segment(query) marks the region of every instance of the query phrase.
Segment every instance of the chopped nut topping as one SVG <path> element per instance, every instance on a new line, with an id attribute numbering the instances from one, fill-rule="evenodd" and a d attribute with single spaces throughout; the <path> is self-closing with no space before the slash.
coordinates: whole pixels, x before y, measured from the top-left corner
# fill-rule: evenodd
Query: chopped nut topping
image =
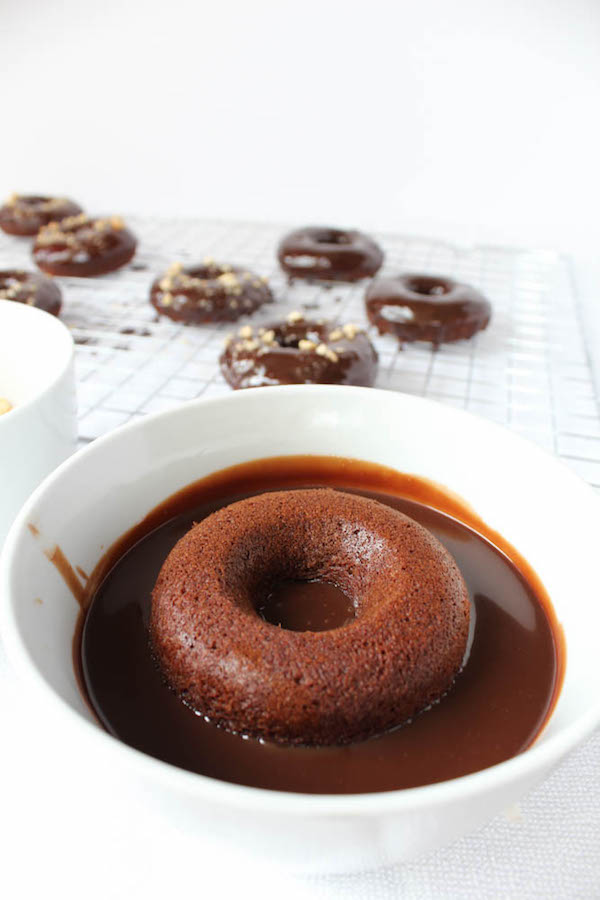
<path id="1" fill-rule="evenodd" d="M 342 339 L 345 333 L 339 328 L 330 332 L 329 336 L 329 340 L 334 341 L 338 341 Z"/>
<path id="2" fill-rule="evenodd" d="M 304 320 L 304 316 L 302 312 L 298 311 L 292 311 L 287 315 L 286 319 L 289 324 L 294 324 Z"/>
<path id="3" fill-rule="evenodd" d="M 344 334 L 349 340 L 353 340 L 358 333 L 359 333 L 360 329 L 356 324 L 352 323 L 348 323 L 342 326 L 342 330 Z"/>
<path id="4" fill-rule="evenodd" d="M 249 325 L 244 325 L 239 329 L 238 334 L 241 338 L 249 339 L 253 337 L 253 328 Z"/>
<path id="5" fill-rule="evenodd" d="M 124 230 L 125 226 L 124 222 L 121 216 L 112 216 L 109 221 L 111 226 L 115 230 Z"/>
<path id="6" fill-rule="evenodd" d="M 224 289 L 226 293 L 237 295 L 241 294 L 242 288 L 236 275 L 231 272 L 223 272 L 215 279 Z"/>
<path id="7" fill-rule="evenodd" d="M 226 348 L 232 343 L 234 336 L 234 335 L 230 333 L 225 336 L 223 343 L 225 348 Z"/>
<path id="8" fill-rule="evenodd" d="M 9 195 L 9 196 L 6 201 L 6 205 L 9 206 L 16 206 L 19 201 L 19 195 L 14 192 Z"/>
<path id="9" fill-rule="evenodd" d="M 13 409 L 12 404 L 5 398 L 0 397 L 0 416 L 8 412 Z"/>
<path id="10" fill-rule="evenodd" d="M 249 352 L 253 352 L 259 348 L 259 342 L 255 339 L 250 340 L 243 340 L 242 345 L 243 349 Z"/>
<path id="11" fill-rule="evenodd" d="M 298 348 L 302 351 L 311 351 L 317 349 L 318 353 L 317 345 L 315 342 L 309 339 L 301 339 L 298 344 Z M 324 347 L 326 345 L 319 345 Z"/>
<path id="12" fill-rule="evenodd" d="M 316 352 L 317 354 L 326 358 L 332 362 L 337 362 L 339 357 L 327 344 L 321 343 L 316 348 Z"/>
<path id="13" fill-rule="evenodd" d="M 171 276 L 175 276 L 181 274 L 183 270 L 183 263 L 177 261 L 172 263 L 171 263 L 167 269 L 167 275 Z"/>
<path id="14" fill-rule="evenodd" d="M 163 306 L 169 306 L 173 304 L 173 295 L 169 292 L 165 292 L 162 296 L 160 301 Z"/>
<path id="15" fill-rule="evenodd" d="M 275 343 L 275 333 L 273 329 L 268 330 L 263 332 L 261 339 L 263 343 L 267 344 L 271 344 Z"/>

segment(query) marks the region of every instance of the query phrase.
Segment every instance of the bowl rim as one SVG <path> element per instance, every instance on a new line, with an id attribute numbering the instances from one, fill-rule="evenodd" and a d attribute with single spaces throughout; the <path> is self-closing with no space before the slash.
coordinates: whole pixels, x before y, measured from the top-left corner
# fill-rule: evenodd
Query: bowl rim
<path id="1" fill-rule="evenodd" d="M 242 391 L 215 397 L 199 398 L 127 423 L 98 438 L 75 453 L 44 479 L 25 504 L 13 523 L 0 554 L 0 634 L 13 668 L 62 718 L 66 724 L 78 730 L 83 739 L 95 743 L 97 747 L 149 779 L 199 800 L 210 801 L 235 809 L 300 816 L 368 816 L 438 807 L 459 799 L 465 799 L 539 773 L 540 778 L 600 724 L 600 699 L 557 733 L 503 762 L 464 776 L 418 787 L 359 794 L 310 794 L 272 790 L 231 783 L 176 767 L 128 745 L 76 710 L 49 685 L 23 643 L 12 607 L 12 582 L 18 544 L 33 510 L 48 488 L 61 479 L 74 463 L 121 439 L 133 430 L 142 430 L 150 423 L 180 415 L 187 409 L 242 402 L 246 392 Z M 381 395 L 428 407 L 442 407 L 460 419 L 464 417 L 485 429 L 502 434 L 560 468 L 579 490 L 584 489 L 593 502 L 600 503 L 592 488 L 563 462 L 509 429 L 466 411 L 402 392 L 360 387 L 331 385 L 289 385 L 270 387 L 267 394 L 314 394 L 322 391 Z"/>
<path id="2" fill-rule="evenodd" d="M 42 389 L 23 402 L 18 404 L 10 409 L 10 414 L 0 416 L 0 429 L 8 427 L 6 423 L 14 422 L 28 413 L 34 404 L 44 401 L 45 397 L 52 392 L 55 387 L 67 373 L 73 361 L 75 353 L 75 345 L 73 337 L 67 327 L 60 319 L 44 310 L 11 300 L 0 299 L 0 317 L 4 308 L 14 310 L 17 316 L 21 315 L 38 317 L 39 322 L 45 321 L 44 328 L 49 329 L 48 333 L 53 332 L 57 336 L 56 342 L 62 341 L 66 352 L 65 357 L 61 364 L 53 370 L 52 375 Z"/>

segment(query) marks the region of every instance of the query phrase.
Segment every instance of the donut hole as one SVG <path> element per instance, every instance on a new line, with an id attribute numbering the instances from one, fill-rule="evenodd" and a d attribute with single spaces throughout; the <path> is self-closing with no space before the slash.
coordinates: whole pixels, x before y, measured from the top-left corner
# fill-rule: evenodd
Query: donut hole
<path id="1" fill-rule="evenodd" d="M 320 229 L 314 233 L 313 238 L 316 243 L 323 244 L 346 245 L 353 242 L 347 232 L 335 229 Z"/>
<path id="2" fill-rule="evenodd" d="M 280 579 L 272 585 L 263 600 L 256 607 L 258 614 L 264 621 L 281 628 L 292 631 L 307 631 L 316 632 L 327 631 L 350 624 L 356 618 L 356 608 L 353 602 L 338 586 L 326 581 L 291 579 Z"/>
<path id="3" fill-rule="evenodd" d="M 28 195 L 26 196 L 21 196 L 18 198 L 18 202 L 29 206 L 40 205 L 47 202 L 52 199 L 47 196 Z"/>
<path id="4" fill-rule="evenodd" d="M 414 293 L 427 296 L 440 296 L 449 293 L 451 289 L 451 284 L 446 280 L 425 276 L 419 276 L 408 279 L 406 285 L 409 290 Z"/>
<path id="5" fill-rule="evenodd" d="M 289 324 L 278 328 L 274 328 L 276 340 L 280 347 L 289 349 L 298 350 L 300 341 L 303 340 L 310 340 L 317 344 L 319 344 L 325 340 L 326 332 L 326 328 L 317 326 L 315 323 L 301 323 L 293 325 Z"/>

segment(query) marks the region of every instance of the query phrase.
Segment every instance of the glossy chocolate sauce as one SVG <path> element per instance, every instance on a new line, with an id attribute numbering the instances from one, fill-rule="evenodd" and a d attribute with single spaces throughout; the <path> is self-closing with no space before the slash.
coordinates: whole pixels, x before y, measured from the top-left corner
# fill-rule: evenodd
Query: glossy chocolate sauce
<path id="1" fill-rule="evenodd" d="M 545 724 L 558 697 L 564 664 L 562 635 L 543 587 L 524 559 L 501 537 L 493 532 L 459 499 L 429 482 L 370 464 L 336 458 L 288 457 L 237 466 L 190 486 L 161 505 L 112 547 L 89 579 L 88 604 L 75 640 L 76 663 L 88 699 L 102 724 L 112 734 L 136 748 L 182 768 L 227 781 L 264 788 L 315 793 L 356 793 L 413 787 L 464 775 L 510 758 L 530 745 Z M 397 508 L 427 527 L 453 554 L 465 578 L 472 601 L 472 642 L 465 666 L 445 698 L 410 722 L 386 734 L 342 747 L 281 747 L 225 732 L 184 706 L 164 683 L 149 650 L 147 628 L 151 590 L 164 559 L 178 539 L 196 522 L 221 507 L 249 495 L 271 490 L 322 485 L 351 490 Z M 351 619 L 354 613 L 345 595 L 333 585 L 287 582 L 275 586 L 257 612 L 280 627 L 317 630 L 338 627 Z"/>

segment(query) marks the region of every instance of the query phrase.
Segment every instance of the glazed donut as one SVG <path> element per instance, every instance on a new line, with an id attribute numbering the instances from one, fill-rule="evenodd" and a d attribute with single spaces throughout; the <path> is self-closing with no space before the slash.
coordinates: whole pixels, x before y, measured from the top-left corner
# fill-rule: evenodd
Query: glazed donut
<path id="1" fill-rule="evenodd" d="M 1 270 L 0 275 L 0 298 L 14 301 L 37 307 L 57 317 L 61 309 L 62 299 L 60 288 L 53 280 L 37 273 L 20 270 Z"/>
<path id="2" fill-rule="evenodd" d="M 265 303 L 271 302 L 273 298 L 266 279 L 240 267 L 217 263 L 207 256 L 202 265 L 185 267 L 179 262 L 173 263 L 166 272 L 154 281 L 151 287 L 150 298 L 152 304 L 158 312 L 176 321 L 182 321 L 188 324 L 202 324 L 212 322 L 233 321 L 246 314 L 250 314 Z"/>
<path id="3" fill-rule="evenodd" d="M 0 208 L 0 227 L 7 233 L 20 236 L 29 236 L 36 235 L 40 228 L 52 221 L 59 221 L 67 217 L 78 215 L 82 211 L 80 206 L 67 198 L 29 195 L 20 195 L 15 193 L 11 195 Z"/>
<path id="4" fill-rule="evenodd" d="M 220 358 L 221 369 L 227 382 L 235 389 L 281 384 L 342 384 L 372 386 L 376 378 L 378 359 L 377 353 L 365 332 L 352 323 L 340 326 L 305 320 L 300 312 L 291 312 L 285 321 L 254 328 L 244 325 L 235 336 L 229 336 Z"/>
<path id="5" fill-rule="evenodd" d="M 380 247 L 367 234 L 354 230 L 343 230 L 327 227 L 307 227 L 290 232 L 282 239 L 277 250 L 277 254 L 280 265 L 289 276 L 320 280 L 353 282 L 374 275 L 382 265 L 384 256 Z"/>
<path id="6" fill-rule="evenodd" d="M 280 742 L 298 744 L 343 744 L 394 728 L 438 699 L 449 688 L 464 662 L 471 610 L 466 586 L 451 555 L 426 529 L 398 511 L 371 499 L 329 489 L 303 489 L 267 493 L 242 500 L 215 512 L 194 527 L 176 544 L 164 563 L 153 591 L 150 621 L 151 645 L 167 683 L 191 708 L 231 731 Z M 268 623 L 258 615 L 257 607 L 276 584 L 286 579 L 327 582 L 338 586 L 355 605 L 355 619 L 329 631 L 290 631 Z"/>
<path id="7" fill-rule="evenodd" d="M 491 318 L 491 305 L 484 295 L 470 285 L 457 282 L 450 278 L 418 274 L 404 274 L 399 276 L 376 279 L 367 289 L 365 297 L 366 309 L 370 322 L 376 326 L 380 334 L 388 332 L 397 336 L 401 342 L 422 341 L 430 342 L 437 348 L 441 343 L 470 338 L 477 332 L 486 328 Z"/>
<path id="8" fill-rule="evenodd" d="M 52 222 L 40 229 L 33 247 L 33 258 L 40 269 L 52 275 L 88 277 L 104 274 L 117 269 L 129 262 L 135 253 L 137 242 L 135 237 L 118 215 L 108 218 L 90 218 L 83 213 L 57 222 Z"/>

